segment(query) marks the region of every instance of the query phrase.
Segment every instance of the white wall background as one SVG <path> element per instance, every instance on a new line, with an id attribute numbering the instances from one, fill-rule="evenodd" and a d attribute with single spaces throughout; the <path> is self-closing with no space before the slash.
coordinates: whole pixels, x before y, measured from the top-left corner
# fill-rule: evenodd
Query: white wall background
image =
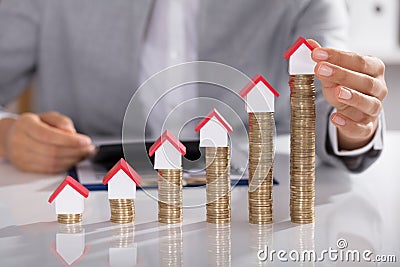
<path id="1" fill-rule="evenodd" d="M 350 49 L 364 54 L 377 56 L 385 62 L 386 66 L 386 77 L 389 93 L 384 104 L 387 122 L 387 126 L 389 130 L 400 130 L 400 42 L 400 0 L 347 0 L 350 13 L 350 38 L 349 47 Z"/>

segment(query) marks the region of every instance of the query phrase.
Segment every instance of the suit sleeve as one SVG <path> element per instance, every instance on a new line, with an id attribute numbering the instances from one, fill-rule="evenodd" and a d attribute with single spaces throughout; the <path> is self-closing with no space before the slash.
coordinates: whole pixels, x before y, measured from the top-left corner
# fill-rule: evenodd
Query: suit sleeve
<path id="1" fill-rule="evenodd" d="M 322 46 L 333 47 L 339 49 L 345 49 L 346 45 L 348 29 L 348 11 L 345 1 L 339 0 L 332 1 L 330 0 L 310 0 L 301 7 L 293 33 L 293 39 L 300 35 L 317 40 Z M 325 100 L 321 91 L 321 84 L 316 80 L 317 95 L 316 98 L 316 111 L 317 115 L 316 122 L 316 153 L 318 157 L 322 162 L 338 168 L 346 169 L 352 172 L 362 172 L 370 166 L 376 161 L 381 153 L 381 151 L 373 148 L 359 155 L 345 156 L 336 155 L 333 150 L 328 131 L 330 122 L 329 118 L 333 108 Z M 384 127 L 379 127 L 380 133 L 375 133 L 383 136 Z M 382 113 L 380 121 L 384 120 Z"/>
<path id="2" fill-rule="evenodd" d="M 38 48 L 39 22 L 39 0 L 1 0 L 0 3 L 0 105 L 5 105 L 20 94 L 31 80 L 35 72 L 37 60 Z"/>

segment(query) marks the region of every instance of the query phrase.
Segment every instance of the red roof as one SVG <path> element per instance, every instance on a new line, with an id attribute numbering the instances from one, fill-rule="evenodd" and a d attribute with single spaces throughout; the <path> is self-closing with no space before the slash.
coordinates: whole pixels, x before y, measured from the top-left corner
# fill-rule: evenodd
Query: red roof
<path id="1" fill-rule="evenodd" d="M 300 36 L 296 41 L 283 55 L 283 56 L 285 59 L 289 59 L 298 48 L 303 44 L 304 44 L 312 51 L 313 51 L 315 47 L 312 46 L 304 37 Z"/>
<path id="2" fill-rule="evenodd" d="M 249 92 L 260 82 L 264 83 L 265 86 L 277 97 L 279 97 L 279 93 L 266 81 L 264 77 L 259 74 L 258 74 L 253 77 L 252 81 L 249 82 L 240 93 L 240 95 L 242 98 L 246 97 Z"/>
<path id="3" fill-rule="evenodd" d="M 67 185 L 71 186 L 74 189 L 84 197 L 87 198 L 89 194 L 89 190 L 73 178 L 71 176 L 67 176 L 65 179 L 54 192 L 50 197 L 48 201 L 50 203 L 52 203 L 54 200 L 61 192 L 65 187 Z"/>
<path id="4" fill-rule="evenodd" d="M 208 123 L 211 118 L 215 117 L 224 127 L 228 132 L 233 132 L 233 130 L 231 126 L 229 124 L 220 114 L 216 109 L 213 109 L 196 127 L 195 130 L 197 132 Z"/>
<path id="5" fill-rule="evenodd" d="M 122 158 L 121 158 L 108 172 L 104 177 L 103 179 L 103 183 L 104 185 L 108 183 L 115 175 L 119 170 L 123 170 L 137 185 L 140 185 L 141 183 L 141 178 L 139 174 Z"/>
<path id="6" fill-rule="evenodd" d="M 186 153 L 186 148 L 170 131 L 166 130 L 156 141 L 150 148 L 149 151 L 149 156 L 153 156 L 153 155 L 161 146 L 165 141 L 169 141 L 182 155 L 185 155 Z"/>

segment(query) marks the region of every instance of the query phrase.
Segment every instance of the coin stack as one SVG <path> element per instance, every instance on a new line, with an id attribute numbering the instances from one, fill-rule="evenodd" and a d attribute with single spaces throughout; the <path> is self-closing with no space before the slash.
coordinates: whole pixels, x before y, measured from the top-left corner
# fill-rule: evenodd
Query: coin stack
<path id="1" fill-rule="evenodd" d="M 273 178 L 274 146 L 273 140 L 274 134 L 274 112 L 260 112 L 258 113 L 249 113 L 249 221 L 253 224 L 267 224 L 273 222 L 272 196 Z"/>
<path id="2" fill-rule="evenodd" d="M 231 224 L 207 224 L 208 236 L 207 241 L 208 239 L 208 266 L 231 266 L 231 257 L 232 259 L 231 250 Z"/>
<path id="3" fill-rule="evenodd" d="M 230 222 L 231 216 L 231 210 L 230 206 L 231 202 L 230 189 L 230 147 L 206 147 L 206 188 L 207 202 L 206 206 L 207 216 L 207 222 L 217 224 Z"/>
<path id="4" fill-rule="evenodd" d="M 78 223 L 82 221 L 82 214 L 58 214 L 58 222 L 64 224 L 74 224 Z"/>
<path id="5" fill-rule="evenodd" d="M 134 207 L 134 200 L 132 199 L 109 199 L 111 211 L 111 217 L 110 221 L 114 223 L 124 224 L 125 223 L 129 223 L 134 221 L 135 212 Z"/>
<path id="6" fill-rule="evenodd" d="M 161 170 L 158 170 L 159 175 L 158 180 L 158 218 L 159 222 L 168 224 L 172 224 L 182 222 L 182 169 L 165 169 Z"/>
<path id="7" fill-rule="evenodd" d="M 291 91 L 290 99 L 291 107 L 291 130 L 290 153 L 290 213 L 292 222 L 301 224 L 312 223 L 314 219 L 315 177 L 315 122 L 316 118 L 315 101 L 315 96 L 314 75 L 291 75 L 289 84 Z"/>

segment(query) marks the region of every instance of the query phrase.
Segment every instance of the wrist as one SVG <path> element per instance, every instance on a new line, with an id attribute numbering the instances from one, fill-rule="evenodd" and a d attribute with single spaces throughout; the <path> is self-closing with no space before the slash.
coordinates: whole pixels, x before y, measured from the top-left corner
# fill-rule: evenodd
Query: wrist
<path id="1" fill-rule="evenodd" d="M 7 156 L 7 148 L 9 132 L 16 120 L 15 118 L 7 118 L 0 119 L 0 157 L 6 158 Z"/>

